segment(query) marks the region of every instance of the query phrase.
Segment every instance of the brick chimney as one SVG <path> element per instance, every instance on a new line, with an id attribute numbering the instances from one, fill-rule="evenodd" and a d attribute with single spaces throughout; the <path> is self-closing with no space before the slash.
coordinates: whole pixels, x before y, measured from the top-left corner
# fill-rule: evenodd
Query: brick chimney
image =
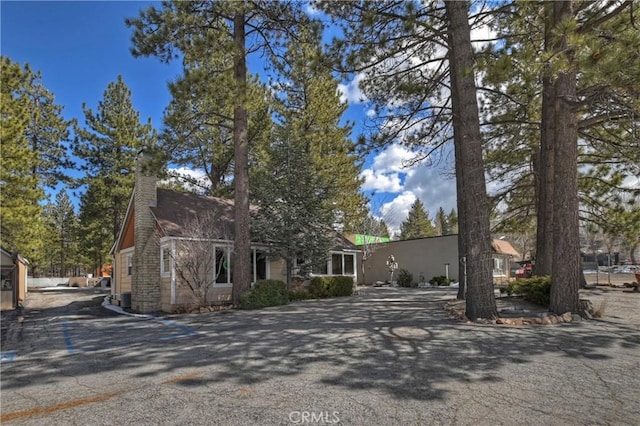
<path id="1" fill-rule="evenodd" d="M 152 167 L 152 156 L 143 150 L 138 155 L 136 162 L 134 197 L 134 237 L 135 249 L 132 260 L 132 309 L 142 313 L 147 313 L 160 310 L 161 306 L 160 299 L 160 250 L 154 217 L 150 209 L 157 206 L 157 200 L 156 177 Z"/>

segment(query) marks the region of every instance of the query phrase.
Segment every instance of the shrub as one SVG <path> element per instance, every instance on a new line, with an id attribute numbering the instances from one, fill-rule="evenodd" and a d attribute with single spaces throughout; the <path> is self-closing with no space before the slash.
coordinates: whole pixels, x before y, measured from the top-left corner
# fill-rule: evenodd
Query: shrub
<path id="1" fill-rule="evenodd" d="M 324 298 L 329 297 L 329 293 L 327 281 L 327 278 L 323 277 L 315 277 L 311 279 L 309 287 L 309 292 L 313 298 Z"/>
<path id="2" fill-rule="evenodd" d="M 408 270 L 404 269 L 400 269 L 398 276 L 398 285 L 401 287 L 411 287 L 413 281 L 413 277 L 411 273 Z"/>
<path id="3" fill-rule="evenodd" d="M 353 284 L 354 282 L 352 277 L 348 276 L 336 276 L 331 278 L 333 282 L 332 285 L 332 296 L 339 297 L 344 296 L 348 296 L 352 295 L 353 289 Z"/>
<path id="4" fill-rule="evenodd" d="M 526 300 L 532 303 L 543 306 L 549 306 L 550 300 L 551 276 L 540 276 L 531 278 L 518 280 L 509 284 L 507 288 L 507 294 L 512 295 L 521 295 Z"/>
<path id="5" fill-rule="evenodd" d="M 313 298 L 313 295 L 309 292 L 305 290 L 298 290 L 296 291 L 290 291 L 289 294 L 289 300 L 292 301 L 301 300 L 305 300 Z"/>
<path id="6" fill-rule="evenodd" d="M 434 276 L 431 280 L 430 278 L 429 283 L 433 286 L 449 286 L 452 281 L 448 278 L 445 276 L 440 275 L 442 276 Z"/>
<path id="7" fill-rule="evenodd" d="M 353 278 L 348 276 L 336 276 L 332 277 L 315 277 L 311 279 L 309 290 L 310 295 L 315 298 L 321 298 L 345 296 L 351 296 L 353 289 Z"/>
<path id="8" fill-rule="evenodd" d="M 240 307 L 243 309 L 256 309 L 271 306 L 286 305 L 289 301 L 289 293 L 286 285 L 284 282 L 277 280 L 262 280 L 257 282 L 256 282 L 253 288 L 242 293 L 240 297 Z"/>

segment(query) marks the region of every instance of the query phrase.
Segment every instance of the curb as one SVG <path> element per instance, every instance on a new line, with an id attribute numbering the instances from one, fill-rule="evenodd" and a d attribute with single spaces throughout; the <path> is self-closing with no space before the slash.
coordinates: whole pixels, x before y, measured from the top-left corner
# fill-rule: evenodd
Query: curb
<path id="1" fill-rule="evenodd" d="M 144 319 L 158 319 L 154 316 L 149 314 L 137 314 L 124 311 L 121 307 L 113 305 L 109 302 L 110 296 L 106 296 L 102 303 L 102 307 L 103 307 L 119 314 Z"/>

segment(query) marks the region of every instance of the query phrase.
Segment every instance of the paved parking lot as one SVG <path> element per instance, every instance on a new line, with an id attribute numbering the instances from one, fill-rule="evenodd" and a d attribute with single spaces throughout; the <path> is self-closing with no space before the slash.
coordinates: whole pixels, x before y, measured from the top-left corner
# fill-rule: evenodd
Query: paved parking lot
<path id="1" fill-rule="evenodd" d="M 330 423 L 353 424 L 637 424 L 640 419 L 640 295 L 618 291 L 590 291 L 590 298 L 607 301 L 609 308 L 604 319 L 552 326 L 518 328 L 469 325 L 448 318 L 441 307 L 456 294 L 454 290 L 381 289 L 368 289 L 360 296 L 319 301 L 311 300 L 259 311 L 235 311 L 146 319 L 115 315 L 99 306 L 100 295 L 77 295 L 63 305 L 25 311 L 24 320 L 17 328 L 12 327 L 1 351 L 14 351 L 13 361 L 3 361 L 1 380 L 2 423 L 43 425 L 56 424 L 295 424 Z"/>

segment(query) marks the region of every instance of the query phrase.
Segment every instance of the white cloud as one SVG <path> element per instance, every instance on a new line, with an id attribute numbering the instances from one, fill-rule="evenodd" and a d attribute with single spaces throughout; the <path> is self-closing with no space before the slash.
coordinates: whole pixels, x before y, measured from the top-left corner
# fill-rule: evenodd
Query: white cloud
<path id="1" fill-rule="evenodd" d="M 401 191 L 402 187 L 399 175 L 395 173 L 388 174 L 377 172 L 371 169 L 364 169 L 360 176 L 365 180 L 362 186 L 362 190 L 380 192 L 397 192 Z"/>
<path id="2" fill-rule="evenodd" d="M 393 144 L 377 155 L 375 158 L 372 166 L 373 170 L 380 172 L 393 172 L 406 171 L 407 170 L 405 166 L 406 162 L 414 158 L 416 155 L 409 150 L 397 144 Z"/>
<path id="3" fill-rule="evenodd" d="M 472 28 L 470 33 L 472 44 L 475 49 L 481 49 L 487 45 L 495 43 L 495 41 L 488 41 L 493 40 L 497 37 L 497 33 L 493 30 L 492 30 L 488 24 L 485 24 Z"/>
<path id="4" fill-rule="evenodd" d="M 401 223 L 406 219 L 411 206 L 415 202 L 416 198 L 414 193 L 410 191 L 405 191 L 397 196 L 391 201 L 383 204 L 380 209 L 380 216 L 386 223 L 391 234 L 395 234 L 399 233 Z"/>
<path id="5" fill-rule="evenodd" d="M 178 168 L 169 168 L 168 173 L 171 177 L 165 180 L 167 182 L 177 183 L 187 190 L 192 191 L 201 192 L 203 188 L 206 188 L 210 186 L 210 181 L 202 170 L 196 170 L 184 167 Z M 192 181 L 195 185 L 191 183 Z"/>
<path id="6" fill-rule="evenodd" d="M 366 116 L 370 119 L 375 118 L 377 114 L 375 110 L 373 109 L 368 109 L 366 112 Z"/>
<path id="7" fill-rule="evenodd" d="M 410 191 L 420 199 L 433 220 L 438 209 L 442 207 L 447 213 L 456 208 L 456 182 L 454 177 L 448 176 L 445 172 L 444 165 L 436 166 L 437 167 L 424 165 L 409 171 L 405 180 L 405 191 Z"/>
<path id="8" fill-rule="evenodd" d="M 404 167 L 404 162 L 414 157 L 412 152 L 398 145 L 392 145 L 375 156 L 371 167 L 363 170 L 360 177 L 364 179 L 362 190 L 387 193 L 397 193 L 403 190 L 401 175 L 404 176 L 407 170 Z"/>
<path id="9" fill-rule="evenodd" d="M 356 104 L 361 103 L 367 100 L 366 96 L 364 94 L 360 89 L 359 84 L 365 77 L 365 75 L 361 73 L 357 73 L 354 79 L 346 84 L 338 84 L 338 91 L 340 94 L 340 101 L 344 103 L 345 101 L 349 104 Z"/>
<path id="10" fill-rule="evenodd" d="M 405 220 L 411 205 L 416 199 L 421 199 L 432 220 L 440 206 L 448 213 L 456 207 L 456 184 L 451 172 L 453 164 L 448 164 L 447 160 L 452 161 L 452 156 L 442 155 L 442 161 L 436 164 L 426 164 L 410 167 L 405 167 L 406 162 L 414 158 L 414 153 L 408 149 L 397 144 L 390 146 L 374 157 L 370 167 L 366 169 L 360 174 L 365 181 L 362 190 L 375 192 L 371 205 L 373 214 L 385 220 L 391 232 L 395 233 L 399 232 L 400 224 Z"/>

